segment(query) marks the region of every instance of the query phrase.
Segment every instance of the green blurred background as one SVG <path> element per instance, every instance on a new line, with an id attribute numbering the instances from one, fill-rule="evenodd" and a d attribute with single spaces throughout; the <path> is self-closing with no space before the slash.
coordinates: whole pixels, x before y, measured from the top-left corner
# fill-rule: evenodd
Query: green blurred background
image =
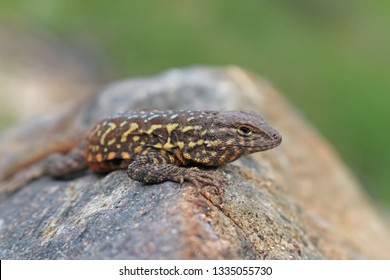
<path id="1" fill-rule="evenodd" d="M 173 67 L 201 64 L 221 65 L 234 64 L 247 68 L 267 78 L 297 106 L 307 117 L 335 146 L 343 158 L 361 179 L 368 191 L 380 204 L 390 206 L 390 147 L 389 112 L 390 92 L 390 2 L 385 0 L 370 1 L 362 0 L 268 0 L 232 0 L 98 1 L 54 0 L 34 1 L 0 1 L 0 18 L 2 23 L 22 29 L 44 28 L 66 40 L 93 49 L 99 49 L 115 70 L 115 79 L 135 75 L 148 75 Z"/>

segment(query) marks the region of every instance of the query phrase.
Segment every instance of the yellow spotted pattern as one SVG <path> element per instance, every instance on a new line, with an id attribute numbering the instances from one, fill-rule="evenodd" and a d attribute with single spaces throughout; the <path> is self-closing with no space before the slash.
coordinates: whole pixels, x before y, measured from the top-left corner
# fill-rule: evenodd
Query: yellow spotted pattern
<path id="1" fill-rule="evenodd" d="M 116 124 L 111 122 L 107 124 L 107 128 L 105 132 L 101 135 L 100 139 L 100 143 L 101 145 L 105 145 L 105 139 L 108 134 L 116 128 Z"/>
<path id="2" fill-rule="evenodd" d="M 134 131 L 139 128 L 139 127 L 138 123 L 131 123 L 129 129 L 124 133 L 123 134 L 121 138 L 121 142 L 123 143 L 127 141 L 128 135 L 132 133 Z"/>

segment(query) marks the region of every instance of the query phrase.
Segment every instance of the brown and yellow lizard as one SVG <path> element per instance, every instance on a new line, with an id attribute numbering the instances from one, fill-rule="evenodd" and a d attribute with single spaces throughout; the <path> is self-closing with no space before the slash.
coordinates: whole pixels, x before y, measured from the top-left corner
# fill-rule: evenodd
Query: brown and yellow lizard
<path id="1" fill-rule="evenodd" d="M 40 162 L 16 174 L 1 186 L 0 192 L 13 192 L 28 182 L 43 175 L 54 177 L 63 177 L 88 167 L 96 173 L 106 173 L 119 169 L 126 169 L 130 178 L 146 183 L 158 183 L 166 181 L 172 181 L 180 183 L 187 181 L 198 187 L 204 185 L 219 185 L 213 173 L 198 169 L 203 166 L 217 166 L 231 162 L 242 156 L 274 148 L 280 144 L 282 139 L 281 135 L 254 112 L 242 111 L 167 111 L 136 111 L 120 114 L 104 119 L 96 124 L 86 135 L 85 140 L 77 147 L 67 154 L 54 154 Z"/>

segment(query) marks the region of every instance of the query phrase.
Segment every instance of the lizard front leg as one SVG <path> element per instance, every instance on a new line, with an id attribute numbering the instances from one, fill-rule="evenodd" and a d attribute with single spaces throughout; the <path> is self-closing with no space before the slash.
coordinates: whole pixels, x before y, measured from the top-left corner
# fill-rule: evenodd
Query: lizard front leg
<path id="1" fill-rule="evenodd" d="M 149 153 L 149 154 L 141 156 L 128 165 L 128 176 L 133 179 L 139 181 L 150 184 L 153 183 L 159 183 L 169 181 L 177 182 L 182 184 L 186 181 L 190 182 L 198 188 L 200 188 L 205 185 L 215 186 L 220 189 L 220 184 L 215 175 L 209 172 L 203 171 L 195 167 L 187 168 L 178 166 L 179 164 L 179 160 L 171 154 Z"/>

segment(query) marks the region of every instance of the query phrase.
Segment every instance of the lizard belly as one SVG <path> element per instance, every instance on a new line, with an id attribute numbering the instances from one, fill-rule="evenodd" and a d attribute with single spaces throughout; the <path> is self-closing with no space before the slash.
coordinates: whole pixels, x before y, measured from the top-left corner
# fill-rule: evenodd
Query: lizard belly
<path id="1" fill-rule="evenodd" d="M 94 172 L 103 174 L 106 173 L 119 169 L 127 169 L 129 164 L 131 163 L 131 160 L 127 159 L 117 159 L 113 160 L 107 160 L 99 162 L 95 161 L 87 161 L 87 164 L 90 169 Z"/>

